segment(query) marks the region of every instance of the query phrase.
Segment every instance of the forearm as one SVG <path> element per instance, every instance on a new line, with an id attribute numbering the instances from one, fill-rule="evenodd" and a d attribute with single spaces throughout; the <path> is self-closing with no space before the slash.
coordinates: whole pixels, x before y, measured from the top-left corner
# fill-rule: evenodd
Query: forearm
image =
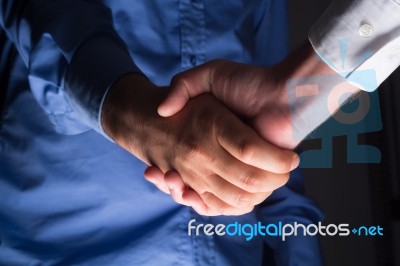
<path id="1" fill-rule="evenodd" d="M 290 111 L 290 128 L 297 143 L 315 128 L 336 112 L 341 105 L 353 95 L 360 91 L 374 91 L 400 64 L 400 20 L 398 15 L 400 11 L 400 1 L 367 1 L 353 0 L 347 1 L 335 0 L 310 30 L 309 36 L 312 46 L 307 42 L 306 46 L 295 52 L 283 65 L 290 68 L 288 72 L 286 68 L 280 68 L 281 72 L 286 73 L 287 77 L 283 78 L 283 90 L 287 95 L 287 101 Z"/>
<path id="2" fill-rule="evenodd" d="M 279 90 L 281 90 L 281 99 L 276 102 L 281 102 L 281 107 L 287 115 L 286 124 L 286 133 L 290 141 L 282 140 L 281 146 L 288 148 L 294 148 L 310 133 L 336 112 L 340 107 L 344 103 L 355 94 L 361 90 L 352 85 L 344 78 L 328 66 L 325 62 L 321 60 L 308 41 L 301 47 L 292 53 L 285 61 L 273 68 L 274 75 L 277 77 Z"/>
<path id="3" fill-rule="evenodd" d="M 158 88 L 149 80 L 143 75 L 136 73 L 132 73 L 122 77 L 111 87 L 106 96 L 103 105 L 101 116 L 101 124 L 106 134 L 119 145 L 130 152 L 138 158 L 148 164 L 154 163 L 146 151 L 145 147 L 155 146 L 158 144 L 147 142 L 151 139 L 156 140 L 157 138 L 148 133 L 148 128 L 154 125 L 162 126 L 166 121 L 162 117 L 158 116 L 156 111 L 158 105 L 165 97 L 167 90 Z M 165 139 L 160 136 L 160 139 Z"/>
<path id="4" fill-rule="evenodd" d="M 334 0 L 317 22 L 314 24 L 309 33 L 309 38 L 315 50 L 325 62 L 337 72 L 348 79 L 355 79 L 354 74 L 363 69 L 374 69 L 376 81 L 374 85 L 362 88 L 363 90 L 370 91 L 374 90 L 400 65 L 400 53 L 398 52 L 400 48 L 400 1 L 396 0 L 364 1 L 360 0 Z"/>
<path id="5" fill-rule="evenodd" d="M 123 42 L 114 30 L 112 14 L 109 9 L 99 2 L 76 0 L 57 0 L 53 1 L 35 0 L 29 1 L 25 0 L 7 1 L 0 1 L 0 24 L 6 32 L 8 37 L 16 46 L 29 71 L 30 85 L 33 95 L 55 126 L 56 131 L 63 134 L 76 134 L 92 128 L 101 131 L 99 124 L 99 113 L 102 100 L 105 93 L 111 84 L 118 78 L 128 72 L 139 71 L 133 62 Z"/>

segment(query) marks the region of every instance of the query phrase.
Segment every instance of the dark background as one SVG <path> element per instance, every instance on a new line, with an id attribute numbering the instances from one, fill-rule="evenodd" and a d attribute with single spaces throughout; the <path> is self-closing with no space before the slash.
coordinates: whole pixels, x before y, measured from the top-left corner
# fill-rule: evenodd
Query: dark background
<path id="1" fill-rule="evenodd" d="M 369 164 L 347 164 L 347 136 L 336 136 L 332 138 L 333 148 L 333 168 L 303 168 L 305 176 L 306 194 L 315 200 L 325 214 L 324 224 L 335 223 L 348 223 L 355 226 L 364 226 L 379 225 L 384 228 L 384 237 L 361 237 L 357 236 L 345 237 L 322 237 L 321 242 L 324 259 L 327 266 L 361 265 L 366 266 L 385 265 L 389 266 L 400 265 L 400 211 L 399 202 L 400 180 L 399 174 L 400 156 L 400 144 L 399 140 L 400 128 L 398 121 L 400 121 L 400 68 L 379 88 L 380 113 L 383 125 L 383 129 L 377 132 L 363 133 L 358 135 L 358 143 L 373 145 L 381 151 L 381 163 Z M 331 1 L 327 0 L 288 0 L 291 31 L 291 45 L 293 49 L 306 39 L 309 28 L 323 12 Z M 321 147 L 321 143 L 318 139 L 305 142 L 302 146 L 304 150 Z M 364 121 L 367 125 L 370 121 Z"/>

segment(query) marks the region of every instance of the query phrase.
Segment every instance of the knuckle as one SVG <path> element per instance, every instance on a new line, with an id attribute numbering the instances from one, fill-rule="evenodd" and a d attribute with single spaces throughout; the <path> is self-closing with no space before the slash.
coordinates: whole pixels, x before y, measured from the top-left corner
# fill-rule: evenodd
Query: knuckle
<path id="1" fill-rule="evenodd" d="M 258 191 L 258 187 L 260 184 L 259 180 L 257 177 L 257 176 L 250 172 L 247 172 L 243 174 L 242 175 L 240 178 L 240 182 L 245 190 L 249 192 L 256 192 Z"/>
<path id="2" fill-rule="evenodd" d="M 251 195 L 251 194 L 243 192 L 240 192 L 234 195 L 234 206 L 240 207 L 242 206 L 246 206 L 254 201 L 252 196 Z"/>
<path id="3" fill-rule="evenodd" d="M 281 174 L 272 174 L 268 172 L 260 170 L 255 173 L 252 177 L 254 178 L 253 191 L 250 192 L 255 193 L 257 193 L 270 191 L 276 189 L 276 183 L 275 178 L 280 178 Z"/>
<path id="4" fill-rule="evenodd" d="M 276 161 L 278 167 L 276 167 L 282 171 L 280 172 L 286 173 L 290 171 L 290 169 L 292 161 L 292 156 L 288 156 L 288 154 L 286 153 L 284 153 L 279 156 L 278 157 Z"/>
<path id="5" fill-rule="evenodd" d="M 205 152 L 203 147 L 196 141 L 193 140 L 193 138 L 189 138 L 186 142 L 186 151 L 187 149 L 186 159 L 190 159 L 197 160 L 201 158 L 206 157 L 206 152 Z"/>
<path id="6" fill-rule="evenodd" d="M 185 77 L 183 73 L 180 73 L 176 75 L 172 78 L 171 83 L 172 85 L 176 87 L 176 86 L 180 86 L 181 85 L 185 86 L 187 81 L 186 82 Z"/>
<path id="7" fill-rule="evenodd" d="M 212 194 L 210 192 L 204 191 L 206 192 L 199 193 L 203 201 L 203 202 L 208 203 L 209 203 L 212 198 Z"/>
<path id="8" fill-rule="evenodd" d="M 203 182 L 197 182 L 197 184 L 194 184 L 192 188 L 194 191 L 200 195 L 203 195 L 210 192 L 207 191 L 209 190 L 207 185 Z M 205 197 L 207 197 L 207 199 L 209 199 L 209 195 Z"/>
<path id="9" fill-rule="evenodd" d="M 245 140 L 242 140 L 239 144 L 239 155 L 242 161 L 246 162 L 250 162 L 251 161 L 255 158 L 256 148 L 254 144 L 249 142 Z"/>
<path id="10" fill-rule="evenodd" d="M 185 73 L 180 73 L 173 77 L 171 81 L 171 86 L 172 88 L 181 90 L 183 89 L 187 91 L 188 92 L 190 91 L 190 87 L 191 83 L 189 78 L 188 77 Z"/>
<path id="11" fill-rule="evenodd" d="M 204 169 L 208 169 L 212 168 L 211 166 L 219 165 L 220 161 L 214 151 L 214 149 L 202 141 L 198 141 L 188 140 L 186 143 L 186 155 L 183 159 L 186 161 L 191 161 L 196 167 L 200 167 Z"/>

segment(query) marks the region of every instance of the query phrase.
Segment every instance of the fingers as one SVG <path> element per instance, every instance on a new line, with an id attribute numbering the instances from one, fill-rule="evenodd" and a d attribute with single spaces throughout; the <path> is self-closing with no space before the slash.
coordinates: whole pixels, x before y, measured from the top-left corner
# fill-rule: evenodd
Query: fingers
<path id="1" fill-rule="evenodd" d="M 201 195 L 185 185 L 178 172 L 172 170 L 167 172 L 165 175 L 161 170 L 154 166 L 149 166 L 145 171 L 145 178 L 152 183 L 158 188 L 164 192 L 171 195 L 175 202 L 187 206 L 191 206 L 195 211 L 201 215 L 209 216 L 226 215 L 242 215 L 252 211 L 253 207 L 265 200 L 271 193 L 271 192 L 251 194 L 236 187 L 229 184 L 229 183 L 218 177 L 210 178 L 210 184 L 214 191 L 217 191 L 221 198 L 217 197 L 211 192 L 206 192 Z"/>
<path id="2" fill-rule="evenodd" d="M 226 203 L 234 207 L 241 208 L 245 208 L 251 205 L 256 205 L 265 200 L 272 192 L 251 193 L 231 184 L 219 176 L 215 175 L 207 177 L 207 181 L 209 190 L 207 191 L 215 195 L 221 200 Z"/>
<path id="3" fill-rule="evenodd" d="M 210 216 L 210 212 L 208 208 L 203 202 L 200 196 L 195 191 L 190 188 L 186 187 L 182 179 L 178 173 L 174 171 L 170 171 L 165 174 L 157 167 L 153 166 L 148 166 L 144 173 L 146 180 L 152 183 L 159 189 L 165 193 L 170 194 L 174 201 L 180 204 L 187 206 L 191 206 L 195 211 L 201 215 L 205 215 Z"/>
<path id="4" fill-rule="evenodd" d="M 164 174 L 158 167 L 152 166 L 148 166 L 145 170 L 144 175 L 145 179 L 156 186 L 158 189 L 167 194 L 170 194 L 170 191 L 167 185 L 164 181 Z"/>
<path id="5" fill-rule="evenodd" d="M 191 206 L 190 203 L 186 202 L 182 197 L 186 190 L 187 190 L 186 186 L 183 181 L 179 174 L 175 171 L 171 170 L 166 173 L 164 177 L 165 183 L 169 189 L 171 196 L 177 203 L 188 206 Z"/>
<path id="6" fill-rule="evenodd" d="M 182 200 L 186 202 L 186 204 L 190 205 L 198 214 L 206 216 L 211 216 L 209 211 L 210 211 L 208 207 L 205 204 L 197 192 L 196 192 L 190 188 L 189 188 L 185 191 L 181 191 L 182 193 Z M 180 191 L 176 191 L 177 194 Z"/>
<path id="7" fill-rule="evenodd" d="M 170 91 L 168 95 L 164 101 L 160 104 L 157 110 L 159 115 L 163 116 L 164 117 L 168 117 L 173 115 L 180 111 L 183 108 L 190 98 L 190 87 L 183 81 L 181 81 L 179 85 L 171 86 L 172 89 Z"/>
<path id="8" fill-rule="evenodd" d="M 257 135 L 251 128 L 244 124 L 240 123 L 235 123 L 234 128 L 230 125 L 220 127 L 220 131 L 217 136 L 218 141 L 223 148 L 237 159 L 249 165 L 274 173 L 287 173 L 296 168 L 299 164 L 299 156 L 292 151 L 281 149 L 267 142 Z"/>
<path id="9" fill-rule="evenodd" d="M 250 212 L 254 209 L 254 205 L 250 205 L 239 208 L 226 203 L 217 197 L 213 194 L 209 192 L 206 192 L 200 195 L 200 196 L 207 207 L 207 215 L 210 216 L 225 215 L 223 216 L 242 215 Z"/>
<path id="10" fill-rule="evenodd" d="M 173 121 L 185 121 L 178 124 L 179 133 L 177 138 L 173 138 L 180 146 L 171 146 L 168 151 L 172 151 L 173 159 L 171 163 L 172 168 L 177 169 L 182 177 L 176 171 L 169 171 L 165 176 L 164 180 L 167 184 L 171 195 L 175 201 L 181 204 L 192 206 L 198 212 L 207 215 L 236 215 L 249 212 L 258 203 L 262 201 L 273 191 L 287 182 L 289 177 L 289 171 L 298 164 L 298 158 L 295 153 L 277 148 L 261 139 L 255 132 L 211 96 L 205 95 L 194 98 L 183 111 L 175 116 Z M 183 90 L 181 97 L 183 102 L 197 93 Z M 157 178 L 149 179 L 158 184 L 160 179 L 157 174 Z M 168 164 L 164 163 L 163 169 L 167 168 Z M 171 153 L 167 151 L 168 159 Z"/>
<path id="11" fill-rule="evenodd" d="M 176 171 L 168 171 L 165 176 L 165 182 L 170 189 L 171 196 L 176 202 L 187 206 L 191 206 L 198 213 L 202 215 L 212 216 L 221 215 L 241 215 L 249 212 L 258 204 L 265 200 L 272 192 L 250 194 L 235 187 L 224 181 L 218 185 L 218 180 L 223 180 L 220 178 L 212 178 L 211 182 L 215 190 L 221 190 L 221 186 L 227 186 L 223 191 L 223 198 L 216 197 L 212 192 L 206 192 L 199 195 L 193 190 L 185 186 L 181 177 Z M 237 205 L 237 201 L 241 198 L 245 199 L 238 207 Z"/>
<path id="12" fill-rule="evenodd" d="M 289 173 L 276 174 L 276 173 L 265 171 L 253 166 L 244 163 L 230 154 L 230 153 L 223 149 L 221 149 L 215 154 L 215 158 L 218 158 L 218 162 L 216 159 L 213 163 L 208 164 L 209 170 L 215 175 L 214 178 L 209 178 L 212 174 L 202 178 L 202 180 L 206 180 L 207 183 L 205 188 L 201 188 L 200 193 L 204 191 L 214 191 L 216 196 L 222 198 L 225 191 L 238 191 L 237 189 L 251 193 L 269 192 L 273 191 L 287 183 L 289 177 Z M 191 187 L 198 187 L 195 182 L 189 180 L 188 183 Z M 222 182 L 226 180 L 226 184 L 222 185 L 217 182 Z M 216 180 L 220 179 L 220 181 L 210 182 L 214 179 Z M 234 186 L 237 190 L 233 189 Z"/>
<path id="13" fill-rule="evenodd" d="M 165 184 L 169 188 L 171 196 L 174 200 L 176 202 L 183 205 L 190 206 L 198 213 L 201 215 L 205 215 L 209 216 L 214 215 L 218 215 L 211 211 L 204 203 L 202 199 L 198 194 L 198 193 L 193 190 L 185 185 L 181 177 L 178 172 L 171 170 L 166 173 L 164 179 Z"/>

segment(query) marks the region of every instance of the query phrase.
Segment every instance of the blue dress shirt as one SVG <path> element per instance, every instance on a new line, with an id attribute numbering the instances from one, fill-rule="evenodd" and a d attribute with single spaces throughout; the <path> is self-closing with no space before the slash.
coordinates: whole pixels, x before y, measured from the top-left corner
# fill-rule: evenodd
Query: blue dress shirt
<path id="1" fill-rule="evenodd" d="M 188 236 L 187 225 L 192 218 L 199 223 L 261 223 L 290 222 L 315 223 L 321 219 L 321 214 L 311 201 L 303 196 L 301 190 L 302 180 L 298 172 L 294 172 L 289 184 L 275 192 L 269 199 L 251 213 L 238 217 L 201 217 L 189 208 L 179 205 L 143 179 L 144 164 L 104 137 L 99 121 L 102 102 L 109 87 L 116 79 L 129 72 L 142 72 L 158 85 L 167 85 L 174 74 L 212 59 L 219 58 L 260 65 L 271 65 L 280 61 L 287 52 L 287 28 L 285 4 L 284 0 L 225 1 L 203 0 L 106 0 L 98 1 L 80 0 L 0 0 L 0 24 L 6 37 L 1 45 L 0 70 L 8 73 L 6 85 L 0 88 L 5 96 L 0 122 L 0 265 L 21 266 L 34 265 L 260 265 L 265 244 L 271 252 L 266 259 L 279 265 L 320 265 L 321 261 L 317 239 L 312 237 L 289 237 L 285 242 L 273 237 L 257 237 L 247 242 L 244 237 Z M 4 60 L 14 48 L 19 52 L 13 60 Z"/>

